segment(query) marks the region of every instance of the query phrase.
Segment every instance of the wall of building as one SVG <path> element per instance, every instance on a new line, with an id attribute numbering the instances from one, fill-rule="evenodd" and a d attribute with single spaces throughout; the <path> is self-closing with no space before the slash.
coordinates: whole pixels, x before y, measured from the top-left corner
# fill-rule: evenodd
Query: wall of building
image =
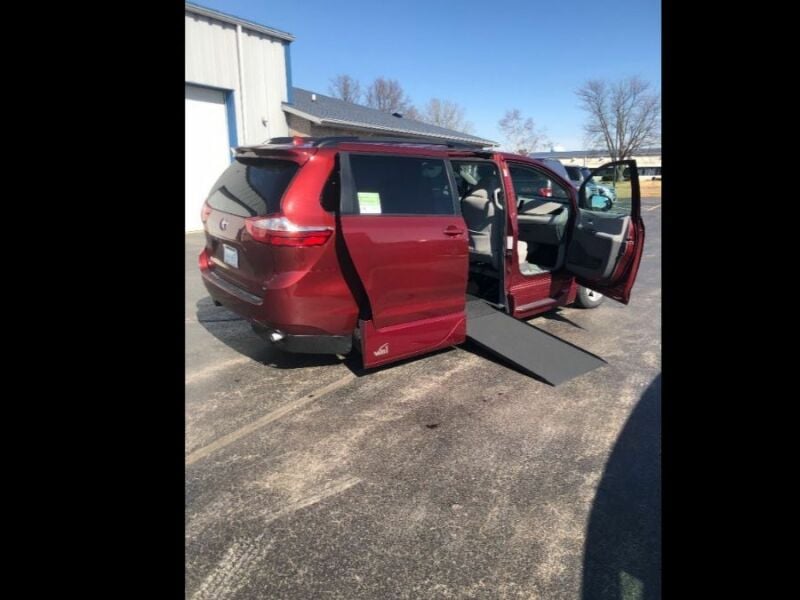
<path id="1" fill-rule="evenodd" d="M 241 62 L 239 45 L 237 41 L 237 26 L 188 11 L 185 12 L 185 82 L 234 91 L 237 137 L 239 144 L 258 144 L 271 137 L 288 136 L 288 130 L 281 106 L 288 97 L 286 65 L 286 55 L 288 42 L 243 28 L 241 32 Z"/>
<path id="2" fill-rule="evenodd" d="M 583 157 L 579 156 L 574 158 L 562 158 L 557 159 L 565 165 L 585 166 L 589 168 L 593 168 L 598 167 L 606 163 L 611 162 L 610 156 L 598 157 Z M 661 155 L 656 155 L 634 156 L 630 157 L 637 161 L 637 166 L 661 166 Z"/>
<path id="3" fill-rule="evenodd" d="M 306 137 L 311 136 L 311 123 L 307 120 L 292 114 L 285 113 L 287 122 L 289 136 L 299 136 Z"/>

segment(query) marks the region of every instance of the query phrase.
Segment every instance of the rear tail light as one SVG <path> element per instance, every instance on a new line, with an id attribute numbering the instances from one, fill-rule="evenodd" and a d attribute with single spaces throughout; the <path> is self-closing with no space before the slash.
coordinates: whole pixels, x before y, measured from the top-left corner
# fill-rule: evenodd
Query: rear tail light
<path id="1" fill-rule="evenodd" d="M 204 271 L 209 268 L 209 262 L 207 249 L 204 247 L 198 257 L 198 261 L 200 269 Z"/>
<path id="2" fill-rule="evenodd" d="M 204 225 L 207 221 L 209 217 L 212 210 L 212 208 L 207 204 L 209 203 L 205 202 L 201 210 L 201 220 Z"/>
<path id="3" fill-rule="evenodd" d="M 303 247 L 319 246 L 325 243 L 331 236 L 333 231 L 330 227 L 322 226 L 303 226 L 292 223 L 285 217 L 252 217 L 245 220 L 246 230 L 254 240 L 263 243 L 278 246 Z"/>
<path id="4" fill-rule="evenodd" d="M 538 190 L 538 195 L 545 197 L 552 197 L 552 189 L 550 188 L 543 187 Z"/>

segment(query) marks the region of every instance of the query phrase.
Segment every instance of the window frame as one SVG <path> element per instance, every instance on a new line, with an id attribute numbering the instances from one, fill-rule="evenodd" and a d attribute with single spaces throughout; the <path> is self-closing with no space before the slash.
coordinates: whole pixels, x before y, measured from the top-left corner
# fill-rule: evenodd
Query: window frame
<path id="1" fill-rule="evenodd" d="M 502 207 L 504 211 L 507 210 L 507 194 L 503 172 L 504 168 L 499 161 L 493 158 L 473 157 L 463 157 L 457 156 L 455 157 L 449 157 L 448 161 L 455 185 L 455 172 L 452 166 L 452 162 L 490 163 L 497 169 L 498 177 L 503 198 Z M 458 193 L 459 214 L 461 214 L 460 207 L 461 198 Z M 457 185 L 456 190 L 458 191 Z"/>
<path id="2" fill-rule="evenodd" d="M 355 152 L 339 152 L 340 166 L 341 195 L 340 204 L 340 211 L 342 215 L 361 217 L 444 217 L 450 218 L 461 215 L 460 201 L 452 168 L 448 157 L 441 157 L 422 154 L 414 154 Z M 388 158 L 406 158 L 422 160 L 438 160 L 442 162 L 446 172 L 450 193 L 453 212 L 449 213 L 434 213 L 430 212 L 418 213 L 395 213 L 361 214 L 358 208 L 357 191 L 350 160 L 350 156 L 367 156 L 371 157 L 378 156 Z"/>
<path id="3" fill-rule="evenodd" d="M 554 173 L 547 172 L 545 169 L 537 165 L 513 161 L 508 161 L 507 163 L 510 182 L 514 191 L 515 203 L 519 207 L 519 195 L 517 192 L 512 170 L 518 168 L 532 170 L 538 173 L 553 184 L 561 187 L 566 195 L 565 197 L 553 197 L 537 196 L 530 199 L 543 199 L 558 202 L 569 205 L 572 209 L 573 201 L 570 192 L 571 183 L 567 186 L 562 185 L 560 180 L 553 177 Z"/>

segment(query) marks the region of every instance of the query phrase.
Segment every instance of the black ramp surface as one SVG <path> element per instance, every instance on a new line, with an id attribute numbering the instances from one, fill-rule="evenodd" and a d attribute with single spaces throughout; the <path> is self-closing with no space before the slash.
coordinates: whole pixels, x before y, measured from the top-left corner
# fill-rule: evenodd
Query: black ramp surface
<path id="1" fill-rule="evenodd" d="M 482 301 L 469 300 L 467 304 L 467 337 L 485 349 L 512 363 L 522 370 L 538 377 L 555 386 L 594 369 L 606 364 L 603 359 L 525 322 L 516 319 L 490 306 Z"/>

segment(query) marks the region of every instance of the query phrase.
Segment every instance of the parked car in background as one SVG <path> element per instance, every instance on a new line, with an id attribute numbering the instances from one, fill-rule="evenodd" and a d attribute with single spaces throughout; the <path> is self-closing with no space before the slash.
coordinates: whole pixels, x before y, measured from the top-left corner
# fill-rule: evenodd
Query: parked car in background
<path id="1" fill-rule="evenodd" d="M 566 180 L 571 181 L 570 175 L 565 165 L 558 160 L 553 158 L 538 158 L 537 161 L 545 165 L 554 171 Z"/>
<path id="2" fill-rule="evenodd" d="M 578 189 L 585 181 L 591 177 L 592 170 L 588 168 L 571 165 L 562 165 L 567 175 L 570 182 Z M 594 196 L 602 196 L 608 199 L 608 206 L 611 207 L 616 200 L 616 193 L 613 186 L 601 185 L 594 180 L 587 184 L 587 188 Z"/>
<path id="3" fill-rule="evenodd" d="M 568 175 L 569 180 L 577 187 L 581 185 L 591 171 L 590 169 L 585 169 L 581 167 L 569 165 L 565 165 L 565 169 Z"/>

